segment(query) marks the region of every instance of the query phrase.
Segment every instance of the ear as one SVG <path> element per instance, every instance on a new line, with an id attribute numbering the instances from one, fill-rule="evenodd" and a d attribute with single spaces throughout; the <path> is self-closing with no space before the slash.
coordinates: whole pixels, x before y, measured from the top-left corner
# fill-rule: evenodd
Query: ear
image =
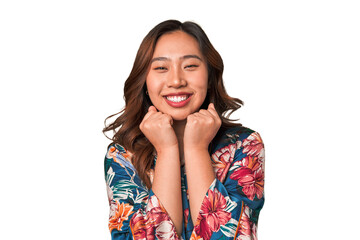
<path id="1" fill-rule="evenodd" d="M 148 96 L 148 92 L 146 82 L 144 86 L 143 85 L 143 90 L 146 95 Z"/>

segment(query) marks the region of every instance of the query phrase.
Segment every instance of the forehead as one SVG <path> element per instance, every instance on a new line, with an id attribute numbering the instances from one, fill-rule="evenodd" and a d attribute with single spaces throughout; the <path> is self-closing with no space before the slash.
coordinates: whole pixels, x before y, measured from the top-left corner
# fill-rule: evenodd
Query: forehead
<path id="1" fill-rule="evenodd" d="M 152 57 L 180 57 L 186 55 L 202 55 L 200 50 L 199 45 L 196 39 L 190 35 L 182 31 L 176 31 L 174 32 L 168 33 L 161 36 L 158 40 L 156 44 L 154 53 Z"/>

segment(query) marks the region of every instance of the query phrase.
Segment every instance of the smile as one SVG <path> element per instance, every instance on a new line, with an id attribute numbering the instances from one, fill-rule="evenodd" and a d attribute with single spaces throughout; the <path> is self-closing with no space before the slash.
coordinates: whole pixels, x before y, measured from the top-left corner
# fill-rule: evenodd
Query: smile
<path id="1" fill-rule="evenodd" d="M 181 96 L 166 96 L 166 99 L 172 102 L 176 102 L 176 103 L 184 101 L 190 97 L 190 95 L 183 95 Z"/>
<path id="2" fill-rule="evenodd" d="M 180 108 L 186 106 L 189 102 L 192 96 L 192 94 L 187 94 L 185 95 L 172 95 L 164 96 L 164 98 L 168 105 L 175 108 Z"/>

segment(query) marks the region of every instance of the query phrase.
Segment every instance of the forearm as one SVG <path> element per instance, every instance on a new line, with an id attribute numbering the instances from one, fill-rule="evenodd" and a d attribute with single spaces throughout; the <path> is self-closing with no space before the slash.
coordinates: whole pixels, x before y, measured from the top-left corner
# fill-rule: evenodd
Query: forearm
<path id="1" fill-rule="evenodd" d="M 192 220 L 195 225 L 196 219 L 199 213 L 202 202 L 204 198 L 209 187 L 214 180 L 215 176 L 211 162 L 211 159 L 207 149 L 186 148 L 185 146 L 184 150 L 185 164 L 187 179 L 189 195 L 189 201 L 191 212 Z"/>
<path id="2" fill-rule="evenodd" d="M 181 236 L 182 224 L 182 209 L 181 186 L 181 174 L 180 169 L 179 150 L 176 146 L 174 148 L 163 151 L 157 153 L 157 160 L 156 162 L 154 178 L 152 186 L 153 191 L 165 208 L 174 224 L 177 232 L 179 236 Z"/>

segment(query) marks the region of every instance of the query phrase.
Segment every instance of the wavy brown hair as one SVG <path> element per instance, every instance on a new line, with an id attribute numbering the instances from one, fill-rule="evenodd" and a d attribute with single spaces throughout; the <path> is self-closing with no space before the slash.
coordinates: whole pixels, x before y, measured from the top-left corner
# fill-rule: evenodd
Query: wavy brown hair
<path id="1" fill-rule="evenodd" d="M 152 103 L 146 93 L 146 75 L 151 62 L 157 41 L 162 35 L 176 31 L 182 31 L 190 35 L 196 39 L 199 45 L 200 50 L 206 61 L 208 70 L 208 92 L 203 104 L 200 108 L 206 109 L 210 102 L 214 103 L 215 108 L 222 121 L 222 125 L 213 141 L 213 142 L 227 129 L 236 126 L 241 126 L 241 123 L 234 123 L 229 117 L 233 112 L 241 107 L 244 103 L 239 99 L 230 97 L 227 93 L 224 86 L 222 76 L 224 68 L 222 58 L 210 42 L 205 33 L 199 25 L 193 22 L 186 22 L 182 23 L 176 20 L 167 20 L 157 25 L 146 35 L 141 44 L 137 53 L 131 72 L 124 85 L 124 94 L 125 106 L 123 110 L 116 114 L 109 116 L 105 121 L 104 133 L 112 130 L 114 134 L 111 139 L 113 144 L 120 144 L 127 150 L 133 153 L 133 157 L 132 162 L 142 180 L 149 189 L 151 186 L 151 182 L 147 173 L 153 165 L 154 155 L 154 148 L 150 141 L 146 138 L 139 128 L 139 126 Z M 105 123 L 108 119 L 113 117 L 118 114 L 120 114 L 115 121 L 108 125 Z M 211 143 L 208 150 L 211 151 Z"/>

